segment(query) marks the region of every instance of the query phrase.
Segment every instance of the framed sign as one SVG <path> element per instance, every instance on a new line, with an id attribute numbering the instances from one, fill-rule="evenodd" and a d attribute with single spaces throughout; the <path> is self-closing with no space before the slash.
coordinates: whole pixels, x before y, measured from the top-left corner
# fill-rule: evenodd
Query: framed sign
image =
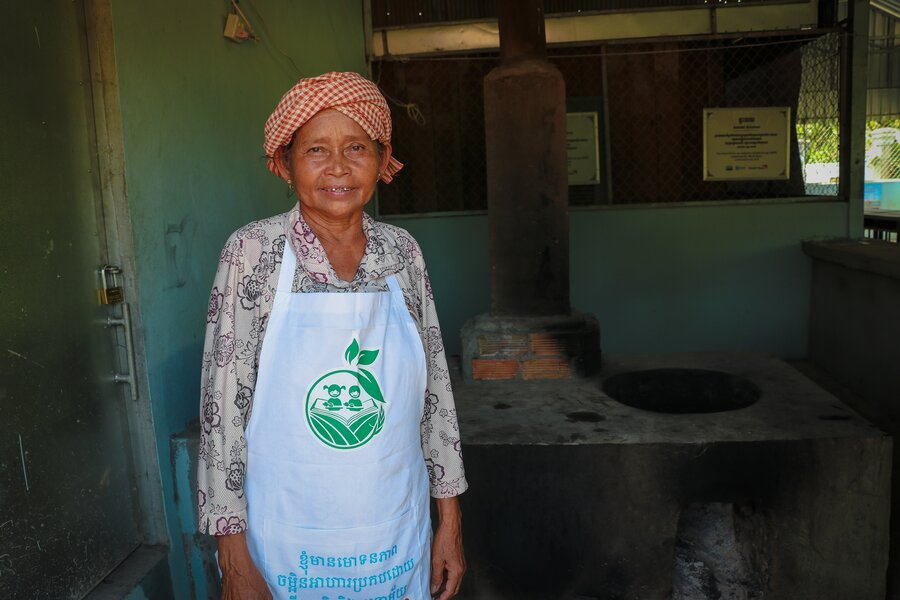
<path id="1" fill-rule="evenodd" d="M 785 180 L 790 178 L 790 132 L 791 120 L 789 107 L 752 107 L 748 108 L 704 108 L 703 121 L 703 181 Z"/>
<path id="2" fill-rule="evenodd" d="M 568 185 L 588 185 L 600 183 L 600 157 L 598 141 L 598 112 L 568 112 L 567 120 Z"/>

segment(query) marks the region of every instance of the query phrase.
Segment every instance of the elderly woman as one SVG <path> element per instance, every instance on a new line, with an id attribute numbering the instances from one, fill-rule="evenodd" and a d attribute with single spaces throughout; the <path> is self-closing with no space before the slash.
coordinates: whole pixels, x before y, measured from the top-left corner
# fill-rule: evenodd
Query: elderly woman
<path id="1" fill-rule="evenodd" d="M 389 183 L 402 164 L 392 157 L 390 112 L 375 84 L 354 73 L 330 73 L 300 81 L 286 93 L 265 125 L 265 145 L 269 169 L 288 183 L 300 201 L 288 213 L 249 224 L 231 235 L 223 250 L 210 299 L 203 365 L 198 500 L 201 531 L 216 536 L 225 600 L 267 598 L 301 599 L 378 598 L 422 600 L 435 596 L 443 600 L 456 596 L 465 567 L 457 496 L 466 490 L 454 404 L 431 287 L 419 245 L 404 229 L 374 221 L 363 212 L 379 181 Z M 439 523 L 432 537 L 428 491 L 436 500 Z"/>

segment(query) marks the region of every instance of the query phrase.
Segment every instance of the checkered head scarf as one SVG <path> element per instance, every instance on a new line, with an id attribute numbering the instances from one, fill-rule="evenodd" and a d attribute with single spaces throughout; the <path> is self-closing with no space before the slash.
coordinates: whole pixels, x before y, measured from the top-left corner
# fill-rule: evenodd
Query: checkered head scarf
<path id="1" fill-rule="evenodd" d="M 322 110 L 335 109 L 358 123 L 370 138 L 384 144 L 390 143 L 392 128 L 390 110 L 384 97 L 374 83 L 356 73 L 350 72 L 329 72 L 316 77 L 301 79 L 284 95 L 266 122 L 264 129 L 264 146 L 269 170 L 277 174 L 275 167 L 276 153 L 291 141 L 295 132 L 311 118 Z M 382 181 L 388 184 L 404 164 L 391 157 L 381 176 Z"/>

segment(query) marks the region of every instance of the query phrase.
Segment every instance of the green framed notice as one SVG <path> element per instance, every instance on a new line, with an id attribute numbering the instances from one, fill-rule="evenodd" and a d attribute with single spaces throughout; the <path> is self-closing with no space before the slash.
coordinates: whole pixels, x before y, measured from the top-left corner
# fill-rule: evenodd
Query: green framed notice
<path id="1" fill-rule="evenodd" d="M 790 137 L 791 115 L 790 107 L 748 107 L 744 108 L 705 108 L 703 116 L 703 181 L 787 180 L 790 176 Z"/>

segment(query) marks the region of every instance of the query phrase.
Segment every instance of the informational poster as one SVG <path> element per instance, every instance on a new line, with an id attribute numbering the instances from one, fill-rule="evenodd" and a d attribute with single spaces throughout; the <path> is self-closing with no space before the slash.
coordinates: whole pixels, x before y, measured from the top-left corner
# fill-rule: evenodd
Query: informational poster
<path id="1" fill-rule="evenodd" d="M 567 114 L 568 185 L 591 185 L 600 183 L 600 159 L 598 143 L 598 112 L 572 112 Z"/>
<path id="2" fill-rule="evenodd" d="M 753 107 L 749 108 L 704 108 L 703 123 L 704 144 L 703 177 L 704 181 L 781 180 L 789 179 L 790 155 L 789 149 L 791 120 L 789 107 Z"/>

